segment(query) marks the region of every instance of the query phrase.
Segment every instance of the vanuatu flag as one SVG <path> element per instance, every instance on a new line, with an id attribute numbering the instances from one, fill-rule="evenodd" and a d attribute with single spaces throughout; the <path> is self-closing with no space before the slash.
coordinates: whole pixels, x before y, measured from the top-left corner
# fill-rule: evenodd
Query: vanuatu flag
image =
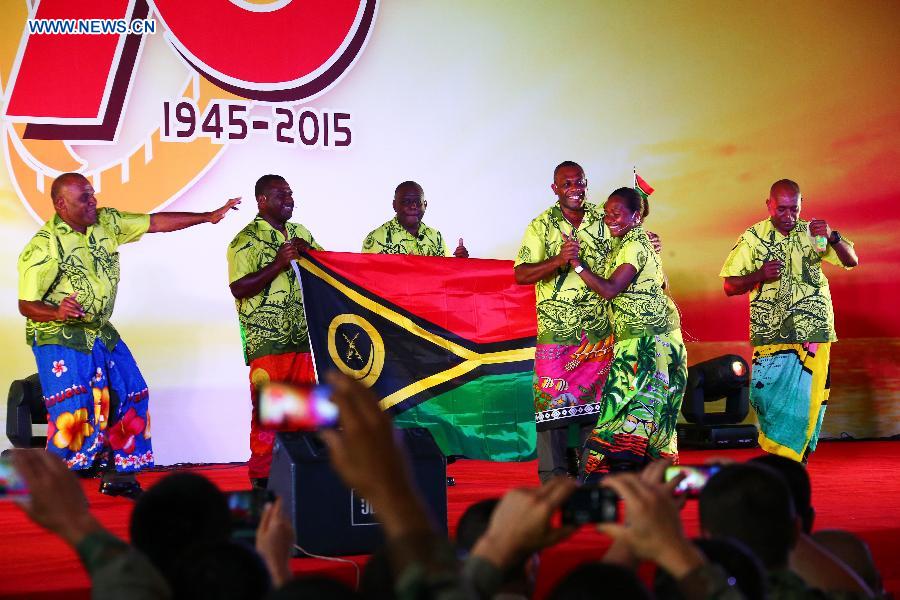
<path id="1" fill-rule="evenodd" d="M 654 188 L 652 187 L 639 175 L 634 171 L 634 188 L 642 198 L 645 202 L 654 191 Z"/>
<path id="2" fill-rule="evenodd" d="M 337 369 L 373 388 L 382 399 L 381 407 L 392 414 L 397 426 L 419 426 L 428 428 L 445 454 L 500 461 L 526 460 L 533 457 L 536 442 L 532 385 L 536 329 L 534 287 L 515 284 L 512 261 L 394 255 L 311 252 L 298 262 L 305 310 L 317 373 Z"/>

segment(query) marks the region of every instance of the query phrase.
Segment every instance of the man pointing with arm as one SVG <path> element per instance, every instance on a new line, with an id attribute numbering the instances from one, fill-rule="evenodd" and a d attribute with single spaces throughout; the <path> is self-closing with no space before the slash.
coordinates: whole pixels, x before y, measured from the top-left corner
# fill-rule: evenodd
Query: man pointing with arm
<path id="1" fill-rule="evenodd" d="M 163 212 L 150 215 L 121 212 L 112 208 L 99 208 L 92 185 L 82 174 L 64 173 L 55 179 L 51 188 L 51 197 L 56 214 L 34 235 L 19 257 L 19 312 L 26 317 L 26 338 L 35 355 L 48 417 L 48 450 L 64 459 L 70 469 L 77 471 L 104 470 L 100 492 L 134 498 L 142 491 L 133 474 L 153 464 L 148 411 L 149 391 L 129 349 L 110 322 L 120 276 L 118 246 L 140 239 L 144 233 L 169 232 L 204 223 L 217 223 L 241 201 L 235 197 L 215 211 L 204 213 Z M 110 391 L 118 395 L 119 405 L 113 413 L 110 406 Z"/>

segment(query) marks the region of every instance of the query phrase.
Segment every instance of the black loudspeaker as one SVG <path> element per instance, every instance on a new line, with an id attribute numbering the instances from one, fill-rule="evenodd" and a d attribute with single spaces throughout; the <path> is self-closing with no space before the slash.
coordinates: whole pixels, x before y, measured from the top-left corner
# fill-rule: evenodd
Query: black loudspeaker
<path id="1" fill-rule="evenodd" d="M 282 504 L 295 529 L 297 545 L 309 553 L 330 556 L 372 553 L 383 541 L 383 533 L 372 508 L 356 491 L 346 487 L 330 466 L 326 445 L 313 433 L 303 432 L 278 433 L 274 445 L 268 487 L 282 499 Z M 447 534 L 446 460 L 428 430 L 423 428 L 409 428 L 397 430 L 409 457 L 412 478 L 439 531 Z"/>
<path id="2" fill-rule="evenodd" d="M 698 449 L 746 448 L 757 447 L 757 428 L 753 424 L 745 425 L 738 424 L 724 425 L 677 424 L 676 429 L 679 448 Z"/>
<path id="3" fill-rule="evenodd" d="M 8 396 L 6 426 L 6 435 L 14 447 L 18 448 L 41 447 L 46 447 L 46 428 L 43 435 L 34 435 L 32 424 L 47 424 L 47 412 L 43 401 L 41 384 L 36 373 L 26 378 L 13 381 L 10 386 Z"/>

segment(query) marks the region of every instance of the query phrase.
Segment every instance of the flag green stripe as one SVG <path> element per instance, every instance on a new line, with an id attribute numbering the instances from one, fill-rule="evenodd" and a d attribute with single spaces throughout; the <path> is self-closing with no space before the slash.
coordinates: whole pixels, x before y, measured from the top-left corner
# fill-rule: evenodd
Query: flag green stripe
<path id="1" fill-rule="evenodd" d="M 445 455 L 460 455 L 474 459 L 498 461 L 523 461 L 534 459 L 536 439 L 532 390 L 533 372 L 529 370 L 515 373 L 485 376 L 430 399 L 394 416 L 397 427 L 427 427 Z"/>

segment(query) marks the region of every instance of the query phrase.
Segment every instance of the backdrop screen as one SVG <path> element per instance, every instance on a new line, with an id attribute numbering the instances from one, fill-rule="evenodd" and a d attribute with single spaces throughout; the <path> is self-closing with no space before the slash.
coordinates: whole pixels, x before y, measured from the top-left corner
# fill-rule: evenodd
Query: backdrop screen
<path id="1" fill-rule="evenodd" d="M 60 172 L 79 171 L 90 177 L 101 205 L 132 211 L 206 211 L 242 195 L 241 209 L 220 223 L 144 239 L 121 249 L 122 279 L 113 320 L 137 359 L 151 388 L 154 444 L 158 463 L 246 460 L 250 416 L 248 375 L 227 276 L 226 245 L 256 213 L 252 185 L 262 173 L 282 173 L 295 191 L 295 216 L 327 250 L 358 252 L 366 233 L 391 218 L 393 187 L 407 178 L 421 183 L 429 203 L 424 222 L 441 230 L 452 249 L 462 237 L 472 257 L 513 259 L 528 222 L 555 200 L 550 188 L 553 167 L 563 159 L 581 162 L 589 181 L 589 200 L 601 204 L 612 189 L 631 184 L 634 167 L 655 189 L 647 225 L 663 239 L 663 258 L 674 298 L 681 309 L 691 363 L 731 351 L 749 358 L 747 297 L 725 298 L 718 270 L 742 230 L 765 217 L 764 200 L 771 182 L 786 177 L 800 182 L 804 217 L 823 218 L 856 244 L 861 265 L 852 272 L 829 268 L 839 338 L 832 365 L 832 396 L 822 435 L 882 436 L 900 433 L 900 313 L 897 309 L 900 211 L 900 30 L 900 5 L 893 2 L 661 3 L 497 1 L 383 2 L 376 0 L 210 0 L 199 4 L 167 0 L 8 0 L 0 25 L 0 153 L 0 299 L 0 330 L 6 343 L 0 385 L 35 371 L 17 304 L 16 257 L 50 214 L 49 184 Z"/>

